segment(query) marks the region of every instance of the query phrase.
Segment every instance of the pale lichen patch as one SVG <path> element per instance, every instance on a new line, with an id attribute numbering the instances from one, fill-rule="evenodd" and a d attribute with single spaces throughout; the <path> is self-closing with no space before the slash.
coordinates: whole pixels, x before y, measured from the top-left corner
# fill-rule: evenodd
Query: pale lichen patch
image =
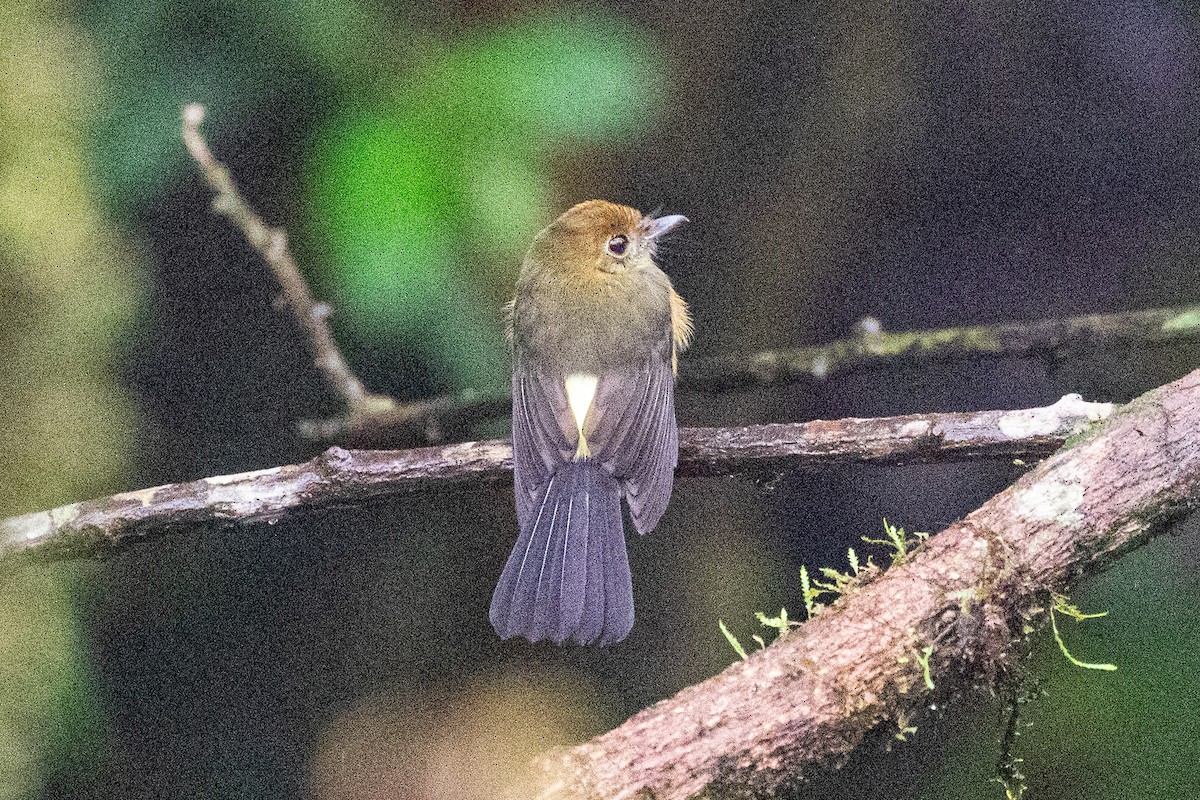
<path id="1" fill-rule="evenodd" d="M 1046 436 L 1061 432 L 1076 433 L 1084 429 L 1088 424 L 1109 417 L 1114 408 L 1112 403 L 1097 403 L 1084 401 L 1079 394 L 1068 394 L 1049 407 L 1011 411 L 1002 416 L 998 424 L 1001 433 L 1013 440 L 1037 436 Z"/>
<path id="2" fill-rule="evenodd" d="M 1064 527 L 1075 526 L 1084 520 L 1080 509 L 1084 500 L 1084 485 L 1082 471 L 1076 466 L 1067 464 L 1052 477 L 1048 477 L 1030 488 L 1017 492 L 1014 498 L 1016 512 L 1026 518 L 1042 521 L 1052 521 Z"/>
<path id="3" fill-rule="evenodd" d="M 924 437 L 931 434 L 933 427 L 932 423 L 926 420 L 913 420 L 902 425 L 898 432 L 899 437 L 912 438 Z"/>
<path id="4" fill-rule="evenodd" d="M 1170 318 L 1162 323 L 1161 328 L 1164 331 L 1173 331 L 1190 330 L 1200 327 L 1200 311 L 1194 310 L 1190 310 Z"/>
<path id="5" fill-rule="evenodd" d="M 1012 411 L 1004 415 L 999 422 L 999 428 L 1002 434 L 1012 439 L 1018 439 L 1051 434 L 1059 430 L 1059 418 L 1052 407 Z"/>
<path id="6" fill-rule="evenodd" d="M 204 479 L 204 483 L 214 487 L 246 482 L 252 482 L 261 477 L 269 476 L 280 472 L 284 467 L 272 467 L 259 470 L 233 474 L 208 477 Z"/>
<path id="7" fill-rule="evenodd" d="M 827 354 L 822 352 L 817 354 L 812 360 L 810 370 L 813 377 L 819 379 L 824 379 L 828 376 L 830 368 L 829 358 Z"/>
<path id="8" fill-rule="evenodd" d="M 79 514 L 79 503 L 54 508 L 47 512 L 49 516 L 51 528 L 57 529 L 67 525 L 75 520 Z"/>
<path id="9" fill-rule="evenodd" d="M 149 506 L 160 487 L 152 487 L 146 489 L 138 490 L 125 493 L 121 495 L 121 499 L 125 499 L 134 500 L 140 502 L 143 507 Z"/>
<path id="10" fill-rule="evenodd" d="M 280 511 L 290 506 L 295 505 L 304 489 L 312 480 L 310 476 L 300 474 L 291 480 L 277 480 L 264 483 L 252 481 L 238 483 L 224 484 L 210 480 L 206 481 L 212 487 L 208 497 L 211 505 L 226 509 L 230 512 L 239 515 L 267 514 Z M 260 472 L 276 472 L 277 468 Z M 250 475 L 259 473 L 244 473 L 243 477 Z"/>
<path id="11" fill-rule="evenodd" d="M 49 535 L 53 532 L 54 528 L 53 516 L 51 512 L 45 512 L 27 517 L 23 521 L 28 522 L 28 528 L 25 533 L 24 536 L 27 541 L 33 541 Z"/>

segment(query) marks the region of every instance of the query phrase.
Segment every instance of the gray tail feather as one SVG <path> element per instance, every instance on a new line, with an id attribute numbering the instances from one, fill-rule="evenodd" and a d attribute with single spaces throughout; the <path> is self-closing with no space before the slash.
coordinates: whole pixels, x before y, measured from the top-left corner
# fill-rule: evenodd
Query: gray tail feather
<path id="1" fill-rule="evenodd" d="M 489 619 L 502 639 L 519 635 L 531 641 L 547 639 L 560 643 L 568 639 L 587 645 L 598 639 L 601 645 L 623 640 L 632 628 L 634 616 L 631 577 L 625 543 L 618 482 L 589 458 L 559 466 L 530 510 L 530 518 L 522 521 L 520 535 L 502 573 L 492 599 Z"/>

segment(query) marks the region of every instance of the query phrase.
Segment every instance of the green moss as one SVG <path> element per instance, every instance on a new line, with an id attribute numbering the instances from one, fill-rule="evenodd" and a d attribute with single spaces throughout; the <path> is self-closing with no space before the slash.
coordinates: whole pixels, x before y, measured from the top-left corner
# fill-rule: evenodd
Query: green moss
<path id="1" fill-rule="evenodd" d="M 845 572 L 829 567 L 819 568 L 821 579 L 813 578 L 805 565 L 800 566 L 800 581 L 807 619 L 817 616 L 829 606 L 821 600 L 827 596 L 830 604 L 876 576 L 881 572 L 869 556 L 863 564 L 853 547 L 847 550 L 849 571 Z M 885 518 L 884 527 L 886 538 L 878 539 L 862 536 L 865 542 L 881 545 L 888 549 L 892 566 L 899 564 L 918 546 L 928 538 L 928 533 L 907 534 L 903 528 L 890 524 Z M 783 638 L 792 627 L 801 624 L 789 618 L 787 608 L 781 608 L 778 616 L 769 616 L 763 612 L 756 612 L 756 618 L 761 626 L 774 630 L 776 638 Z M 735 652 L 744 660 L 748 657 L 746 650 L 723 620 L 718 620 L 718 627 Z M 762 650 L 768 643 L 763 636 L 755 634 L 750 637 Z M 927 653 L 924 667 L 926 683 L 933 682 L 928 674 Z"/>
<path id="2" fill-rule="evenodd" d="M 1163 322 L 1161 326 L 1161 331 L 1180 331 L 1200 329 L 1200 309 L 1190 309 Z"/>
<path id="3" fill-rule="evenodd" d="M 912 352 L 924 353 L 952 348 L 962 350 L 980 352 L 997 352 L 1003 347 L 995 330 L 983 327 L 965 327 L 933 331 L 884 334 L 872 343 L 872 351 L 884 355 L 900 355 Z"/>
<path id="4" fill-rule="evenodd" d="M 1052 593 L 1052 603 L 1049 609 L 1049 615 L 1053 636 L 1062 653 L 1073 665 L 1085 669 L 1105 671 L 1113 671 L 1117 669 L 1116 665 L 1105 663 L 1091 663 L 1080 661 L 1069 652 L 1059 631 L 1056 620 L 1056 614 L 1061 613 L 1073 619 L 1077 622 L 1107 616 L 1108 612 L 1088 613 L 1083 612 L 1077 607 L 1069 602 L 1069 597 L 1056 593 Z"/>

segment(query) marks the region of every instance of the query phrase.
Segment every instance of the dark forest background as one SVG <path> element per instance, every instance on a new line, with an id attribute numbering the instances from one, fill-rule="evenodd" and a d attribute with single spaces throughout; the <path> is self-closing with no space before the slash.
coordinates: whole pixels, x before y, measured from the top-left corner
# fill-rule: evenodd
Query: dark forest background
<path id="1" fill-rule="evenodd" d="M 294 422 L 336 411 L 263 264 L 218 216 L 177 135 L 182 104 L 205 102 L 213 146 L 268 221 L 283 225 L 317 295 L 335 306 L 334 329 L 353 366 L 372 389 L 410 399 L 462 388 L 504 389 L 509 369 L 501 316 L 526 242 L 572 203 L 594 196 L 691 217 L 661 259 L 696 315 L 696 356 L 841 339 L 866 314 L 893 331 L 1200 302 L 1200 12 L 1191 2 L 794 2 L 690 5 L 201 0 L 6 4 L 0 24 L 0 517 L 134 488 L 293 462 L 314 454 Z M 533 752 L 592 736 L 736 659 L 716 625 L 720 617 L 746 642 L 757 610 L 802 612 L 799 566 L 838 565 L 888 521 L 935 532 L 1014 480 L 1019 464 L 836 469 L 762 479 L 682 479 L 660 529 L 630 543 L 638 618 L 630 639 L 606 650 L 499 642 L 487 623 L 487 600 L 516 532 L 509 485 L 449 489 L 271 526 L 178 532 L 95 563 L 27 566 L 0 579 L 0 798 L 483 798 Z M 1077 656 L 1119 664 L 1115 674 L 1078 670 L 1043 636 L 1029 664 L 1039 692 L 1017 746 L 1034 796 L 1046 798 L 1191 798 L 1200 754 L 1200 537 L 1188 525 L 1085 584 L 1072 600 L 1109 616 L 1064 631 Z M 1200 352 L 1174 345 L 883 369 L 801 386 L 679 398 L 682 425 L 713 425 L 1043 405 L 1069 392 L 1119 403 L 1195 368 Z M 1000 798 L 994 776 L 1004 705 L 984 694 L 930 712 L 905 744 L 884 735 L 798 797 Z M 505 424 L 487 423 L 463 436 L 505 435 Z"/>

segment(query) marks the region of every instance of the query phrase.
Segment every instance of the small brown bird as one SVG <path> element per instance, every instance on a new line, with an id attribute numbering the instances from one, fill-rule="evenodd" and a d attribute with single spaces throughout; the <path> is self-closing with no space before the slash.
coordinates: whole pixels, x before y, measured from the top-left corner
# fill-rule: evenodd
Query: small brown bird
<path id="1" fill-rule="evenodd" d="M 673 398 L 677 355 L 687 346 L 692 330 L 687 307 L 653 259 L 659 238 L 686 220 L 682 215 L 646 216 L 629 207 L 592 199 L 572 207 L 536 236 L 522 264 L 509 314 L 513 356 L 513 440 L 516 508 L 520 534 L 492 597 L 490 620 L 500 636 L 607 644 L 627 637 L 634 620 L 632 589 L 620 500 L 626 498 L 635 528 L 643 534 L 653 529 L 668 506 L 679 449 Z"/>

